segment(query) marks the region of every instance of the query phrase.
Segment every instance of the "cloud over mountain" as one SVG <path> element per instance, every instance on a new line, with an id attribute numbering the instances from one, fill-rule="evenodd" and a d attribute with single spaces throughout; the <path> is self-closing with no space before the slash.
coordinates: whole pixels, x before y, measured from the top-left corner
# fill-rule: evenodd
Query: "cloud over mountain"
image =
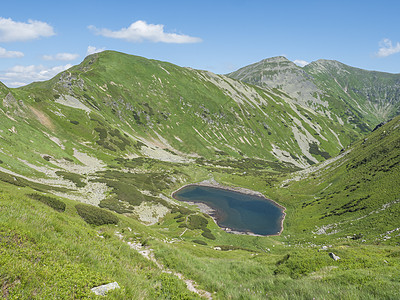
<path id="1" fill-rule="evenodd" d="M 91 24 L 88 28 L 96 34 L 106 37 L 112 38 L 121 39 L 131 42 L 136 42 L 149 41 L 153 42 L 174 43 L 180 44 L 187 43 L 197 43 L 203 41 L 197 37 L 192 37 L 187 35 L 174 33 L 168 33 L 164 32 L 164 25 L 160 24 L 148 24 L 146 21 L 138 20 L 130 25 L 129 27 L 114 31 L 105 28 L 99 29 Z"/>
<path id="2" fill-rule="evenodd" d="M 105 50 L 104 46 L 103 48 L 98 48 L 94 46 L 90 46 L 90 44 L 87 49 L 87 54 L 85 55 L 90 55 L 92 54 L 101 52 Z"/>
<path id="3" fill-rule="evenodd" d="M 27 84 L 33 81 L 40 81 L 47 80 L 53 77 L 59 73 L 71 67 L 71 64 L 49 67 L 41 65 L 31 65 L 27 66 L 17 65 L 9 69 L 1 75 L 0 73 L 0 80 L 7 84 L 7 86 L 13 87 Z"/>
<path id="4" fill-rule="evenodd" d="M 400 44 L 398 41 L 396 45 L 393 45 L 391 40 L 386 38 L 380 42 L 380 47 L 376 55 L 379 57 L 386 57 L 400 52 Z"/>

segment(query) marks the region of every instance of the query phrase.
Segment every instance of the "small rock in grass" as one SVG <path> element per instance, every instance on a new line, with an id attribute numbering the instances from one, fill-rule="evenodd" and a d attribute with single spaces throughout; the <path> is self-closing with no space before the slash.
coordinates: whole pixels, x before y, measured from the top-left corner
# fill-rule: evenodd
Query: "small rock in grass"
<path id="1" fill-rule="evenodd" d="M 101 296 L 105 296 L 108 291 L 111 290 L 119 288 L 117 289 L 121 288 L 120 287 L 117 282 L 114 282 L 107 284 L 92 288 L 91 290 L 97 295 Z"/>
<path id="2" fill-rule="evenodd" d="M 323 247 L 318 250 L 319 251 L 324 251 L 328 250 L 328 247 L 324 245 L 325 246 L 321 246 Z"/>
<path id="3" fill-rule="evenodd" d="M 334 260 L 336 261 L 341 259 L 340 258 L 340 257 L 331 252 L 330 251 L 329 256 Z"/>

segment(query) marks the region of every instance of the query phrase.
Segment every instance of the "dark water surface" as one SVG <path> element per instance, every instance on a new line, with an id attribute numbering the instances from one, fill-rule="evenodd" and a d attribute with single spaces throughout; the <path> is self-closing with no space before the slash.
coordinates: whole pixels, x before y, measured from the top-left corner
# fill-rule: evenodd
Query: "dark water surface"
<path id="1" fill-rule="evenodd" d="M 259 196 L 246 194 L 220 188 L 203 186 L 189 185 L 179 190 L 173 194 L 174 198 L 180 201 L 185 201 L 199 203 L 203 203 L 215 210 L 213 217 L 215 217 L 219 226 L 228 228 L 235 231 L 246 232 L 251 232 L 260 235 L 272 235 L 279 234 L 281 230 L 282 222 L 284 215 L 283 209 L 273 202 Z"/>

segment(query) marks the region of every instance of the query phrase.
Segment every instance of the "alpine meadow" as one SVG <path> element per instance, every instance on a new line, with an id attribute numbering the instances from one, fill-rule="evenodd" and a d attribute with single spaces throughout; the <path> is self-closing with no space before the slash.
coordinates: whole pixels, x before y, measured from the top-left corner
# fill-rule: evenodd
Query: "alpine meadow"
<path id="1" fill-rule="evenodd" d="M 0 83 L 0 270 L 1 296 L 6 299 L 103 299 L 95 287 L 114 283 L 113 288 L 102 294 L 111 299 L 400 299 L 400 74 L 363 70 L 332 60 L 318 60 L 301 67 L 282 56 L 272 57 L 223 75 L 113 51 L 107 50 L 89 55 L 79 64 L 59 73 L 51 79 L 13 88 Z M 173 193 L 187 185 L 201 185 L 257 195 L 272 200 L 283 212 L 281 233 L 274 235 L 246 234 L 218 226 L 218 222 L 225 214 L 210 207 L 176 200 Z"/>

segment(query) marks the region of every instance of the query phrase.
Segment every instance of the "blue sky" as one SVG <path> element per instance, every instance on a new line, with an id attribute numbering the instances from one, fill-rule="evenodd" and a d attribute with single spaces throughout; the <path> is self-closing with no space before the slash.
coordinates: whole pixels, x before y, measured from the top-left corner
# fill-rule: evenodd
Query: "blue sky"
<path id="1" fill-rule="evenodd" d="M 227 73 L 265 58 L 282 55 L 293 61 L 310 62 L 319 59 L 334 59 L 355 67 L 400 74 L 400 1 L 340 1 L 256 1 L 216 0 L 190 1 L 104 1 L 100 0 L 38 1 L 2 1 L 0 13 L 0 80 L 8 86 L 13 87 L 39 80 L 46 80 L 68 67 L 80 63 L 88 53 L 104 49 L 113 50 L 170 62 L 182 66 L 209 70 L 216 73 Z"/>

